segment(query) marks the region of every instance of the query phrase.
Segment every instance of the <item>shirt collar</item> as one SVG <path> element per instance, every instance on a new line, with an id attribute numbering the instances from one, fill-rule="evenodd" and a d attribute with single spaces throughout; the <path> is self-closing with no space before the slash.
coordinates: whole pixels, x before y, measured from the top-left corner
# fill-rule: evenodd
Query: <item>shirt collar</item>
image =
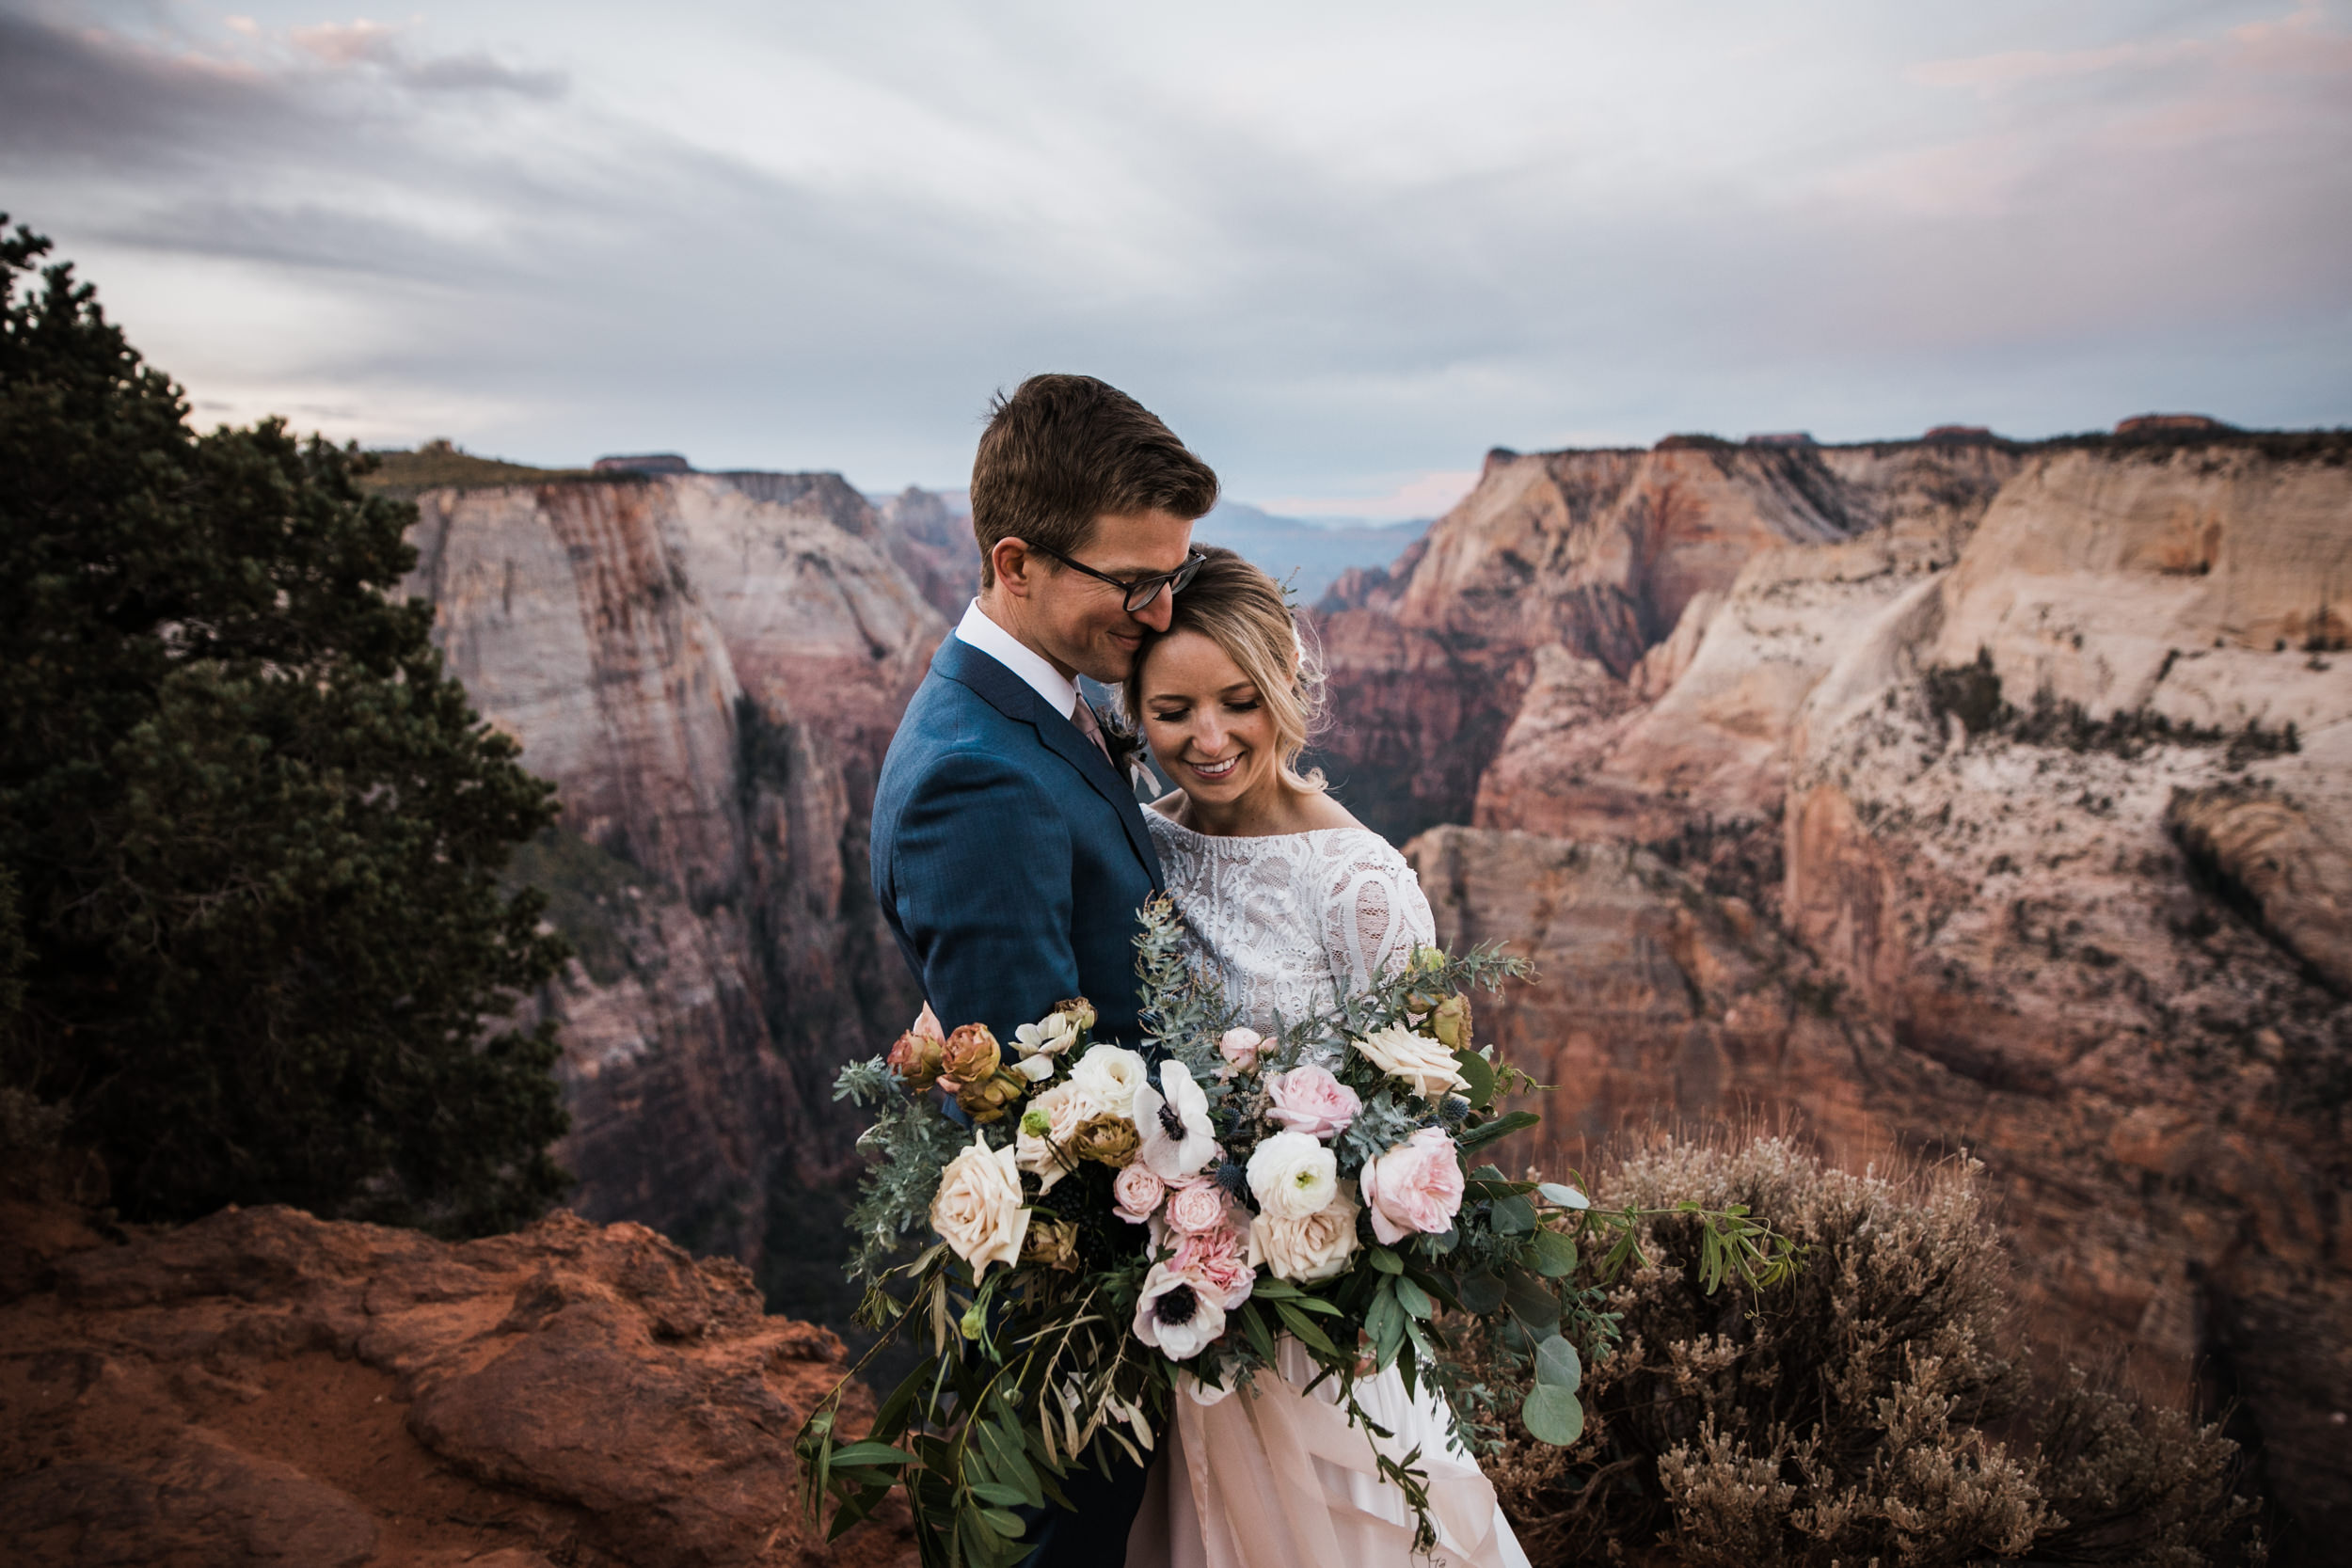
<path id="1" fill-rule="evenodd" d="M 1074 713 L 1079 697 L 1078 688 L 1041 656 L 1021 642 L 983 612 L 977 597 L 968 607 L 955 632 L 961 641 L 998 661 L 1036 691 L 1055 712 L 1068 719 Z"/>

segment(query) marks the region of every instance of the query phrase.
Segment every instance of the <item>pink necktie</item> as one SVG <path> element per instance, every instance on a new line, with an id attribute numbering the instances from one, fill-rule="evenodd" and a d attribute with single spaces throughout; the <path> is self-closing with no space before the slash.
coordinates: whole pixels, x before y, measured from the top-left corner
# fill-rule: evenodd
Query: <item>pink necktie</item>
<path id="1" fill-rule="evenodd" d="M 1071 720 L 1082 734 L 1096 746 L 1107 761 L 1111 760 L 1106 741 L 1097 717 L 1088 703 L 1081 696 L 1076 702 Z"/>

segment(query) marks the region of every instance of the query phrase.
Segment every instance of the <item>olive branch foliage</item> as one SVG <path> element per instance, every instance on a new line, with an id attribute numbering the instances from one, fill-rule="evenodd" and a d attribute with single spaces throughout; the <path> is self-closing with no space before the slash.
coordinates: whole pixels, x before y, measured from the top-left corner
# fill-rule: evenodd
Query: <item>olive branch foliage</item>
<path id="1" fill-rule="evenodd" d="M 1401 1451 L 1357 1398 L 1360 1381 L 1394 1367 L 1410 1395 L 1427 1383 L 1452 1415 L 1454 1439 L 1474 1453 L 1495 1449 L 1513 1416 L 1539 1441 L 1565 1447 L 1583 1431 L 1578 1390 L 1586 1358 L 1607 1354 L 1618 1332 L 1606 1287 L 1645 1260 L 1638 1235 L 1644 1219 L 1671 1212 L 1702 1229 L 1702 1286 L 1778 1284 L 1800 1264 L 1798 1250 L 1739 1207 L 1594 1210 L 1577 1182 L 1510 1179 L 1486 1156 L 1490 1145 L 1537 1124 L 1537 1116 L 1498 1102 L 1544 1088 L 1470 1039 L 1467 996 L 1531 976 L 1527 962 L 1486 943 L 1458 956 L 1421 947 L 1403 968 L 1298 1020 L 1275 1020 L 1254 1073 L 1226 1070 L 1217 1044 L 1239 1019 L 1214 976 L 1195 962 L 1173 908 L 1162 897 L 1141 911 L 1136 963 L 1148 1059 L 1182 1061 L 1204 1094 L 1227 1157 L 1214 1174 L 1239 1199 L 1248 1196 L 1240 1160 L 1268 1130 L 1266 1075 L 1317 1062 L 1359 1094 L 1364 1109 L 1331 1144 L 1343 1180 L 1423 1127 L 1443 1129 L 1462 1157 L 1466 1192 L 1453 1229 L 1382 1245 L 1360 1217 L 1358 1249 L 1337 1277 L 1303 1284 L 1260 1273 L 1222 1337 L 1180 1369 L 1136 1338 L 1130 1326 L 1152 1257 L 1148 1245 L 1092 1244 L 1082 1268 L 1060 1270 L 1026 1263 L 976 1276 L 931 1230 L 929 1212 L 944 1169 L 971 1135 L 878 1057 L 843 1068 L 834 1091 L 875 1116 L 858 1145 L 872 1162 L 849 1221 L 854 1239 L 848 1273 L 867 1287 L 856 1319 L 879 1338 L 798 1434 L 803 1503 L 816 1517 L 832 1499 L 831 1539 L 870 1515 L 896 1484 L 906 1486 L 925 1568 L 1009 1568 L 1029 1551 L 1026 1513 L 1069 1505 L 1060 1481 L 1081 1464 L 1146 1463 L 1183 1380 L 1247 1392 L 1260 1374 L 1279 1376 L 1278 1339 L 1294 1338 L 1316 1364 L 1311 1387 L 1334 1380 L 1349 1420 L 1366 1429 L 1380 1474 L 1398 1488 L 1415 1515 L 1417 1553 L 1437 1545 L 1421 1450 Z M 1456 1065 L 1468 1091 L 1429 1101 L 1350 1046 L 1384 1028 L 1426 1025 L 1450 998 L 1463 998 Z M 886 1344 L 903 1336 L 930 1353 L 882 1401 L 863 1438 L 841 1432 L 843 1394 Z M 1481 1339 L 1480 1378 L 1457 1352 L 1471 1335 Z"/>

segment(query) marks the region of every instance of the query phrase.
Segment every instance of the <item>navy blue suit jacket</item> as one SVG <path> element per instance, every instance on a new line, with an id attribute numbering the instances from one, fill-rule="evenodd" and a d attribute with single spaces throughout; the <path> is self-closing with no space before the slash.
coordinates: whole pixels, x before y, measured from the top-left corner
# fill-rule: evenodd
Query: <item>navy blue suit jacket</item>
<path id="1" fill-rule="evenodd" d="M 893 738 L 879 780 L 872 820 L 871 866 L 876 899 L 943 1026 L 982 1022 L 1009 1046 L 1016 1026 L 1041 1019 L 1061 999 L 1083 995 L 1097 1008 L 1096 1039 L 1139 1042 L 1134 947 L 1137 910 L 1163 886 L 1160 867 L 1133 789 L 1092 743 L 1007 666 L 951 634 L 937 652 Z"/>

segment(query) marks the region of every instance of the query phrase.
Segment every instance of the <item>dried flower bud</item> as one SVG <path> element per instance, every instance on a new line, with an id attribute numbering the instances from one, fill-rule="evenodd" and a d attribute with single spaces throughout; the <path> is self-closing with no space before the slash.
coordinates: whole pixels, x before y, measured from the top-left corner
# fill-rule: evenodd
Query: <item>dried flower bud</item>
<path id="1" fill-rule="evenodd" d="M 993 1033 L 982 1023 L 968 1023 L 958 1028 L 946 1037 L 943 1053 L 943 1076 L 954 1079 L 959 1086 L 983 1083 L 995 1073 L 1001 1061 L 1001 1047 Z"/>
<path id="2" fill-rule="evenodd" d="M 1067 1152 L 1081 1160 L 1091 1160 L 1115 1168 L 1127 1166 L 1136 1158 L 1140 1143 L 1138 1132 L 1132 1121 L 1116 1114 L 1104 1113 L 1091 1117 L 1078 1127 L 1065 1146 Z"/>
<path id="3" fill-rule="evenodd" d="M 1457 993 L 1447 997 L 1434 1009 L 1428 1021 L 1429 1032 L 1449 1049 L 1458 1051 L 1470 1049 L 1472 1037 L 1472 1011 L 1467 997 Z"/>
<path id="4" fill-rule="evenodd" d="M 1086 997 L 1074 997 L 1056 1004 L 1053 1012 L 1069 1016 L 1075 1031 L 1082 1033 L 1091 1030 L 1095 1025 L 1098 1015 L 1092 1004 Z"/>
<path id="5" fill-rule="evenodd" d="M 1072 1220 L 1034 1220 L 1028 1228 L 1023 1250 L 1023 1261 L 1066 1272 L 1075 1271 L 1078 1260 L 1077 1247 L 1078 1232 L 1076 1225 Z"/>
<path id="6" fill-rule="evenodd" d="M 1011 1106 L 1019 1101 L 1026 1086 L 1024 1080 L 1009 1072 L 997 1071 L 980 1082 L 965 1084 L 957 1093 L 958 1101 L 976 1125 L 1000 1120 Z"/>

